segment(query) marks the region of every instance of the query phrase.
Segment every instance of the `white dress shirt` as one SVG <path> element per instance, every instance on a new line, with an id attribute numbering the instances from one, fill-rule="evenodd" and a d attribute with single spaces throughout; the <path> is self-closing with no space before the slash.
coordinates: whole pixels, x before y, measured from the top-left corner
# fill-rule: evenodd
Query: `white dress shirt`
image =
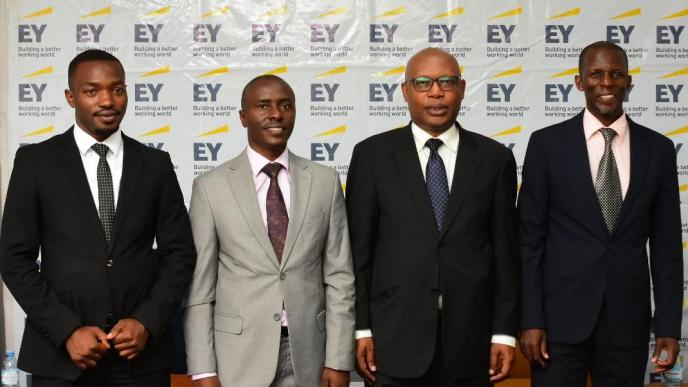
<path id="1" fill-rule="evenodd" d="M 622 193 L 622 197 L 625 198 L 628 188 L 630 179 L 630 136 L 628 122 L 625 114 L 622 114 L 618 119 L 608 126 L 616 132 L 616 136 L 612 139 L 612 150 L 617 167 L 621 185 Z M 600 161 L 604 152 L 605 141 L 600 129 L 607 127 L 602 124 L 595 116 L 586 109 L 583 118 L 583 126 L 585 135 L 593 186 L 595 183 Z"/>
<path id="2" fill-rule="evenodd" d="M 98 185 L 97 178 L 97 167 L 100 157 L 91 147 L 98 142 L 75 123 L 73 132 L 76 144 L 78 148 L 89 185 L 96 208 L 99 210 Z M 101 142 L 109 148 L 106 158 L 111 172 L 112 178 L 115 207 L 117 206 L 118 198 L 123 166 L 123 146 L 121 130 L 118 130 L 112 133 L 108 138 Z"/>
<path id="3" fill-rule="evenodd" d="M 451 128 L 436 137 L 432 136 L 412 122 L 411 128 L 422 171 L 425 179 L 427 163 L 430 156 L 430 149 L 425 145 L 427 141 L 432 138 L 440 139 L 443 143 L 438 149 L 438 153 L 444 164 L 447 175 L 447 180 L 450 192 L 452 187 L 454 173 L 460 138 L 458 127 Z M 516 341 L 515 337 L 502 334 L 494 334 L 491 339 L 492 343 L 509 345 L 515 347 Z M 355 335 L 356 339 L 368 337 L 372 337 L 372 332 L 369 328 L 364 330 L 356 330 Z M 441 294 L 438 298 L 439 309 L 442 309 L 442 297 Z"/>

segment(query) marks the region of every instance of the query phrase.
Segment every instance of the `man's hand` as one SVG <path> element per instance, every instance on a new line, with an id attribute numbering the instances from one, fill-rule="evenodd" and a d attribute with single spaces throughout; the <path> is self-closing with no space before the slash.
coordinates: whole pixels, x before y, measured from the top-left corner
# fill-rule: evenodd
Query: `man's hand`
<path id="1" fill-rule="evenodd" d="M 521 331 L 519 343 L 521 351 L 528 361 L 532 363 L 536 363 L 540 365 L 544 369 L 546 360 L 550 359 L 547 350 L 547 343 L 545 329 L 526 329 Z"/>
<path id="2" fill-rule="evenodd" d="M 658 374 L 672 369 L 679 353 L 679 345 L 677 339 L 673 338 L 657 338 L 654 352 L 652 357 L 652 361 L 655 365 L 655 370 Z M 666 352 L 668 356 L 664 359 L 661 359 L 662 350 Z"/>
<path id="3" fill-rule="evenodd" d="M 65 346 L 73 362 L 79 369 L 83 370 L 90 368 L 95 367 L 106 353 L 110 347 L 107 340 L 107 336 L 99 327 L 91 326 L 82 326 L 74 331 L 65 342 Z"/>
<path id="4" fill-rule="evenodd" d="M 341 371 L 325 367 L 323 371 L 322 378 L 321 387 L 349 387 L 349 382 L 350 376 L 348 371 Z"/>
<path id="5" fill-rule="evenodd" d="M 221 387 L 221 385 L 218 376 L 211 376 L 209 377 L 203 378 L 195 380 L 193 380 L 192 385 L 194 387 Z"/>
<path id="6" fill-rule="evenodd" d="M 146 344 L 149 337 L 149 333 L 146 327 L 136 319 L 131 318 L 127 318 L 118 321 L 107 336 L 107 340 L 111 340 L 115 349 L 117 350 L 120 356 L 128 360 L 132 360 L 142 352 Z"/>
<path id="7" fill-rule="evenodd" d="M 376 377 L 375 379 L 376 366 L 374 350 L 374 342 L 373 337 L 364 337 L 356 340 L 356 369 L 358 374 L 370 385 L 374 384 Z"/>
<path id="8" fill-rule="evenodd" d="M 490 382 L 493 383 L 498 382 L 508 377 L 514 361 L 514 348 L 509 345 L 494 343 L 491 345 L 490 364 L 490 368 L 489 372 L 490 376 Z"/>

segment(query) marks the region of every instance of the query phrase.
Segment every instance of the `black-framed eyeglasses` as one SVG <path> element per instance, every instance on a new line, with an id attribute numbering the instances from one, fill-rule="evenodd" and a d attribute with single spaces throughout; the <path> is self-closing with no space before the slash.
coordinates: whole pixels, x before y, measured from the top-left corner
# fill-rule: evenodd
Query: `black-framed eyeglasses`
<path id="1" fill-rule="evenodd" d="M 444 91 L 451 91 L 456 89 L 461 79 L 461 75 L 457 76 L 442 76 L 435 79 L 428 77 L 421 76 L 405 81 L 405 83 L 411 83 L 417 92 L 426 92 L 430 90 L 435 82 L 436 82 L 440 89 Z"/>

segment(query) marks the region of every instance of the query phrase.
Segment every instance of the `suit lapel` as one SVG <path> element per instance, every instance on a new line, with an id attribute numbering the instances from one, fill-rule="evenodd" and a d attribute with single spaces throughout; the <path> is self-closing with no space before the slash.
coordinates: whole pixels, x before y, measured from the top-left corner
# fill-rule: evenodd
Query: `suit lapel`
<path id="1" fill-rule="evenodd" d="M 57 158 L 57 162 L 61 167 L 67 178 L 83 211 L 99 241 L 106 245 L 105 235 L 98 214 L 96 205 L 94 201 L 83 165 L 82 159 L 75 141 L 73 132 L 74 128 L 73 125 L 70 129 L 61 135 L 61 141 L 57 144 L 61 152 Z"/>
<path id="2" fill-rule="evenodd" d="M 584 202 L 582 207 L 587 209 L 589 219 L 593 220 L 592 222 L 588 221 L 582 223 L 590 226 L 591 230 L 594 234 L 602 236 L 606 239 L 608 236 L 608 232 L 597 197 L 593 184 L 586 140 L 583 125 L 583 113 L 580 113 L 568 121 L 568 127 L 562 128 L 567 140 L 565 143 L 571 144 L 563 148 L 568 150 L 568 156 L 576 185 L 578 187 L 579 195 L 572 193 L 572 198 L 580 197 Z"/>
<path id="3" fill-rule="evenodd" d="M 418 208 L 426 222 L 426 227 L 437 231 L 437 226 L 427 190 L 426 183 L 422 171 L 410 124 L 403 128 L 397 130 L 401 131 L 396 138 L 396 146 L 393 152 L 394 164 L 397 168 L 398 172 L 398 176 L 402 177 L 408 190 L 413 198 L 413 202 L 418 203 Z"/>
<path id="4" fill-rule="evenodd" d="M 269 239 L 265 225 L 263 223 L 255 190 L 252 173 L 245 149 L 239 156 L 231 160 L 227 166 L 228 172 L 226 176 L 228 183 L 237 202 L 244 219 L 248 225 L 258 242 L 265 252 L 271 259 L 276 267 L 279 267 L 278 261 L 272 245 Z"/>
<path id="5" fill-rule="evenodd" d="M 452 221 L 460 209 L 476 175 L 480 164 L 480 159 L 476 151 L 477 145 L 474 140 L 471 133 L 463 129 L 457 124 L 460 132 L 459 147 L 457 153 L 451 190 L 443 224 L 444 224 L 440 237 L 443 237 Z"/>
<path id="6" fill-rule="evenodd" d="M 114 223 L 112 237 L 108 252 L 109 256 L 116 242 L 120 231 L 126 218 L 127 212 L 135 193 L 142 167 L 142 163 L 140 153 L 140 148 L 136 145 L 132 139 L 122 134 L 123 148 L 123 165 Z"/>
<path id="7" fill-rule="evenodd" d="M 630 155 L 630 175 L 629 186 L 623 202 L 622 209 L 616 224 L 615 231 L 619 229 L 625 217 L 630 211 L 638 196 L 641 189 L 649 160 L 650 151 L 649 142 L 644 132 L 640 129 L 638 125 L 627 117 L 629 125 Z"/>
<path id="8" fill-rule="evenodd" d="M 311 190 L 312 173 L 308 168 L 308 164 L 303 162 L 289 151 L 290 185 L 290 214 L 288 227 L 281 265 L 283 268 L 288 259 L 297 239 L 303 223 L 305 215 L 309 202 Z"/>

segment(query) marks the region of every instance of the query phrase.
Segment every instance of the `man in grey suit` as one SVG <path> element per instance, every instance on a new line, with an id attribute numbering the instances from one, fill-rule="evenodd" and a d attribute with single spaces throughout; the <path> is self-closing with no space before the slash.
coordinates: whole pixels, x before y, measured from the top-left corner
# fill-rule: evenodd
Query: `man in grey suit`
<path id="1" fill-rule="evenodd" d="M 193 377 L 195 386 L 287 387 L 296 386 L 346 387 L 349 382 L 349 372 L 353 366 L 354 306 L 354 281 L 345 206 L 339 177 L 335 171 L 297 156 L 288 151 L 287 146 L 295 121 L 294 92 L 280 77 L 270 75 L 256 77 L 246 85 L 242 93 L 240 119 L 248 134 L 248 147 L 237 157 L 194 180 L 189 216 L 199 257 L 185 305 L 184 324 L 188 358 L 188 371 Z"/>

